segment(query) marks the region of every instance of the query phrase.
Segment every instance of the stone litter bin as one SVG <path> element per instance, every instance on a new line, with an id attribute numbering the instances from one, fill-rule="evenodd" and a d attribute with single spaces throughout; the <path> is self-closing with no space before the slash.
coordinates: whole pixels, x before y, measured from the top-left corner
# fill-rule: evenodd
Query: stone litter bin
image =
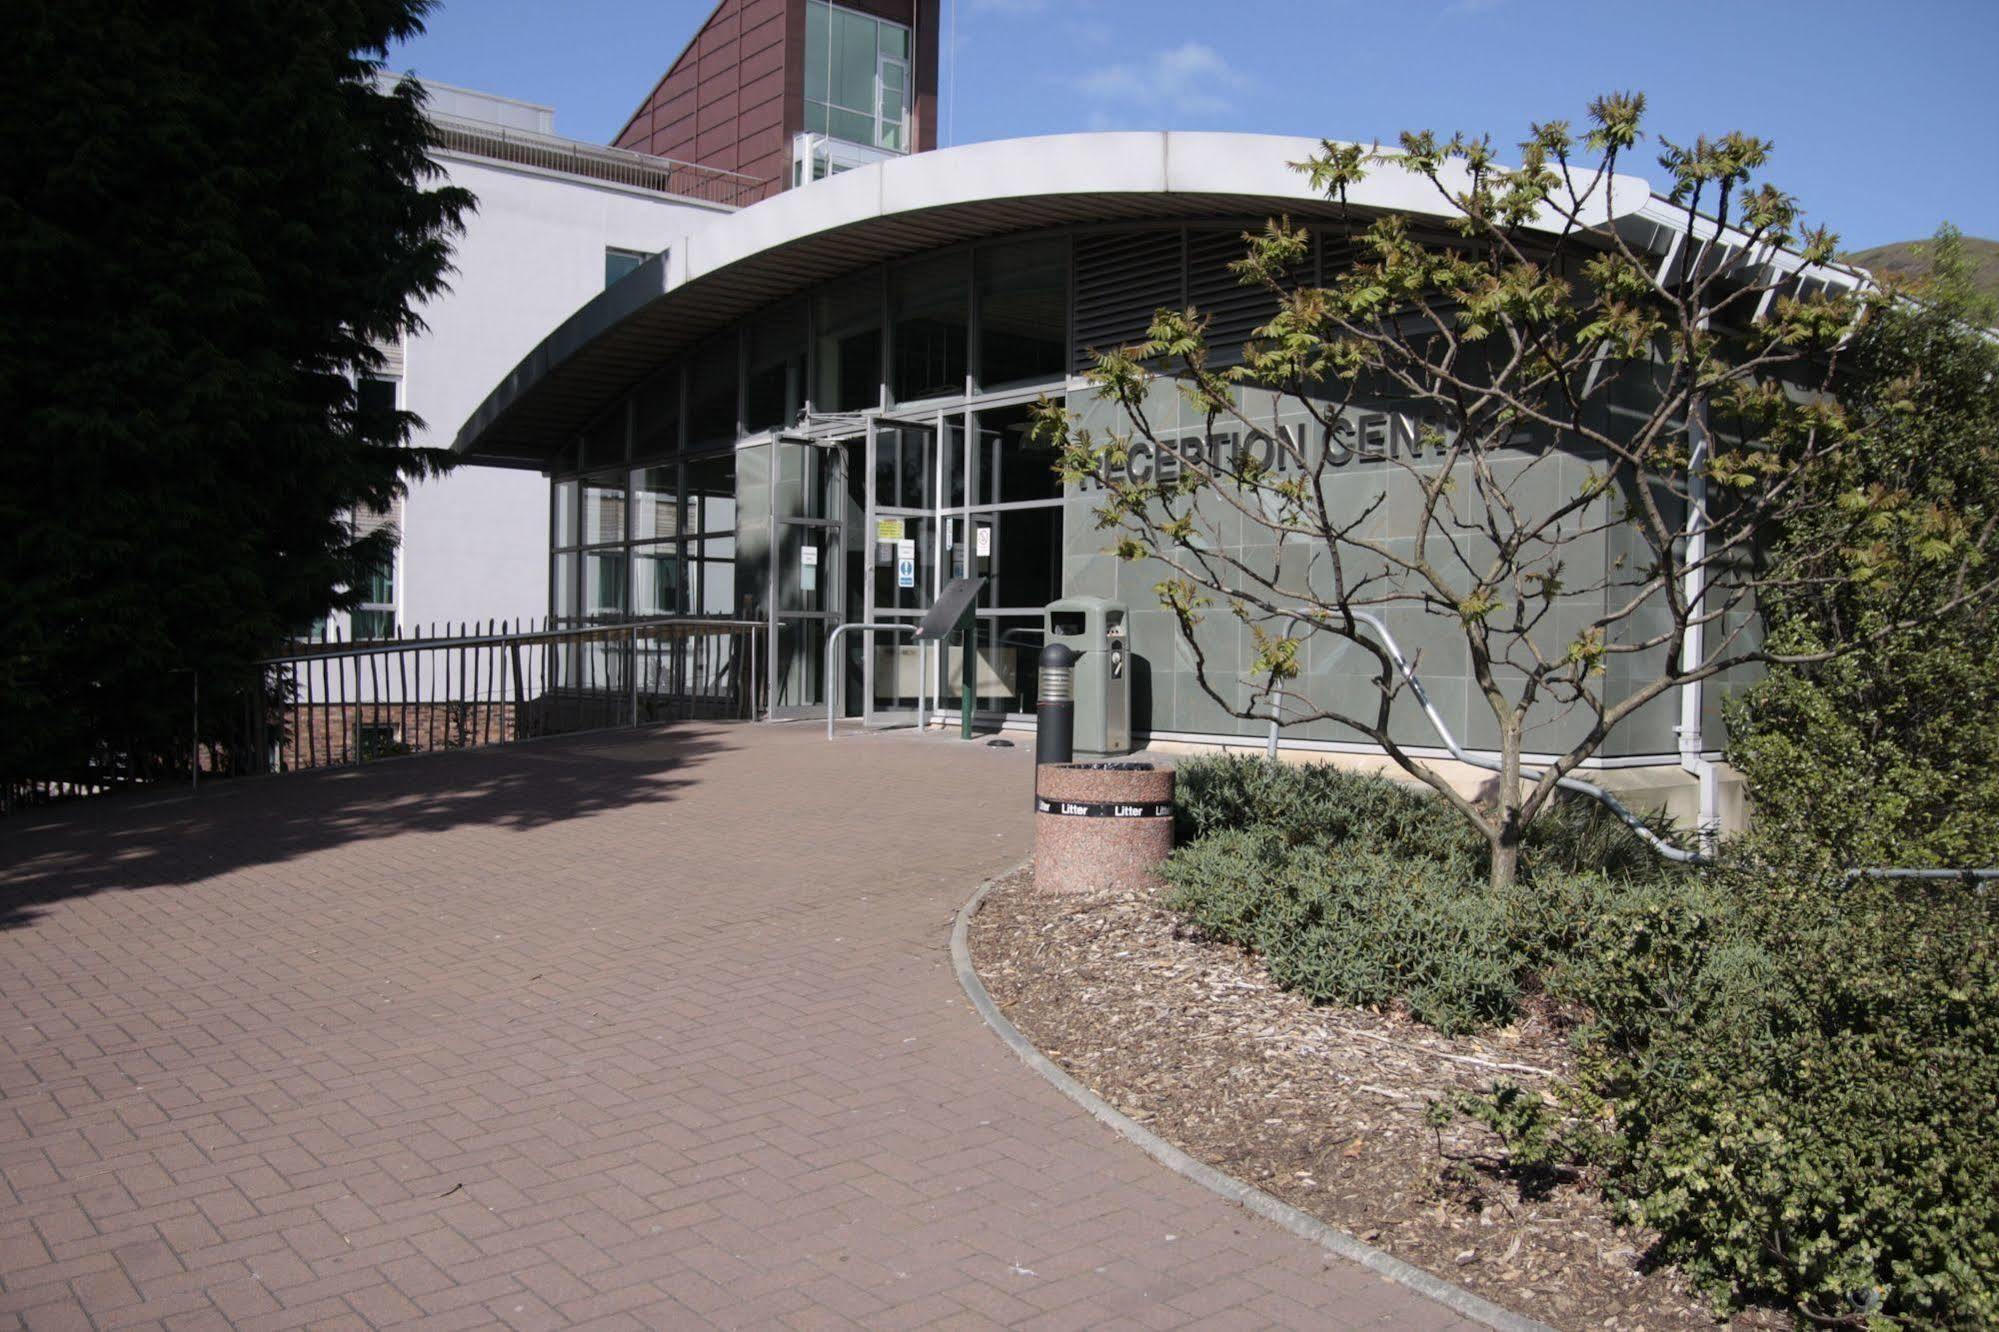
<path id="1" fill-rule="evenodd" d="M 1035 887 L 1040 891 L 1069 893 L 1144 889 L 1157 883 L 1157 869 L 1171 851 L 1173 842 L 1175 772 L 1148 762 L 1044 763 L 1036 771 Z"/>

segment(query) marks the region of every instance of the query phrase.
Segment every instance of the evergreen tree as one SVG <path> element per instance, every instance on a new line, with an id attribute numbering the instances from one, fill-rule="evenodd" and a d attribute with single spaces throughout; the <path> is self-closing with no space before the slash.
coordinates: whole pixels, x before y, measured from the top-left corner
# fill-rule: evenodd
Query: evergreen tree
<path id="1" fill-rule="evenodd" d="M 22 0 L 0 59 L 12 96 L 0 108 L 0 276 L 8 318 L 0 322 L 0 519 L 6 562 L 0 597 L 0 782 L 70 775 L 89 762 L 185 761 L 194 674 L 221 717 L 252 662 L 331 607 L 350 605 L 394 539 L 387 531 L 356 539 L 349 514 L 390 504 L 408 481 L 447 466 L 449 457 L 409 447 L 410 415 L 361 408 L 355 381 L 381 365 L 380 347 L 415 327 L 411 304 L 442 291 L 467 193 L 438 185 L 416 85 L 378 86 L 389 45 L 418 33 L 431 0 L 194 0 L 168 7 L 107 0 Z"/>

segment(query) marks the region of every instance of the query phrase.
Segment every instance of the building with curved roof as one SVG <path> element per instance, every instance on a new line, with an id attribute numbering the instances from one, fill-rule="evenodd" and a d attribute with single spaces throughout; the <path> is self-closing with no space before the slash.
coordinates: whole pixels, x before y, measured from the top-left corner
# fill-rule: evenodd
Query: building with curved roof
<path id="1" fill-rule="evenodd" d="M 914 101 L 889 150 L 879 115 L 867 150 L 824 152 L 812 133 L 799 134 L 786 187 L 740 209 L 681 215 L 658 251 L 547 331 L 465 418 L 452 447 L 471 463 L 537 471 L 550 478 L 547 611 L 561 625 L 666 615 L 712 615 L 767 624 L 765 703 L 771 717 L 840 713 L 875 723 L 913 719 L 973 675 L 978 708 L 994 720 L 1029 722 L 1045 606 L 1078 593 L 1117 598 L 1126 607 L 1138 734 L 1195 741 L 1260 741 L 1263 729 L 1216 703 L 1151 589 L 1159 572 L 1111 557 L 1087 487 L 1062 482 L 1027 427 L 1035 403 L 1057 399 L 1097 424 L 1111 424 L 1083 377 L 1094 351 L 1141 339 L 1156 309 L 1196 307 L 1210 317 L 1209 342 L 1225 360 L 1275 311 L 1274 298 L 1230 272 L 1247 232 L 1280 215 L 1310 229 L 1313 245 L 1298 281 L 1325 281 L 1353 258 L 1358 230 L 1383 213 L 1446 224 L 1450 209 L 1430 181 L 1385 165 L 1332 202 L 1291 165 L 1320 149 L 1316 140 L 1213 132 L 1096 133 L 1004 140 L 929 152 Z M 1617 732 L 1592 763 L 1672 774 L 1718 755 L 1719 713 L 1711 694 L 1656 701 Z M 1387 403 L 1323 438 L 1344 494 L 1385 498 L 1384 531 L 1409 518 L 1381 463 L 1418 449 L 1416 424 Z M 1600 181 L 1586 217 L 1671 266 L 1685 250 L 1685 216 L 1634 175 Z M 1405 632 L 1444 720 L 1473 749 L 1494 744 L 1491 720 L 1475 702 L 1464 642 L 1413 620 Z M 913 626 L 953 575 L 981 576 L 975 650 L 918 648 L 903 632 L 873 629 L 844 636 L 828 671 L 828 637 L 840 624 Z M 788 0 L 803 33 L 868 23 L 870 51 L 911 50 L 887 20 L 813 0 Z M 1134 449 L 1130 467 L 1165 476 L 1179 447 L 1217 448 L 1165 393 L 1156 427 L 1177 444 Z M 1314 640 L 1301 685 L 1337 696 L 1374 688 L 1360 663 Z M 1771 250 L 1751 257 L 1798 289 L 1860 280 Z M 1286 730 L 1286 744 L 1330 751 L 1369 751 L 1325 722 Z M 1247 636 L 1209 652 L 1209 685 L 1247 669 Z M 1243 400 L 1269 416 L 1268 434 L 1306 429 L 1271 393 Z M 1244 559 L 1288 558 L 1247 522 L 1236 531 Z M 1581 556 L 1615 562 L 1636 552 L 1611 529 Z M 1564 461 L 1535 480 L 1557 489 L 1579 483 L 1587 463 Z M 797 95 L 840 96 L 838 71 L 798 82 Z M 1560 749 L 1576 719 L 1550 721 L 1546 749 Z M 1412 708 L 1408 742 L 1420 750 L 1431 740 Z"/>

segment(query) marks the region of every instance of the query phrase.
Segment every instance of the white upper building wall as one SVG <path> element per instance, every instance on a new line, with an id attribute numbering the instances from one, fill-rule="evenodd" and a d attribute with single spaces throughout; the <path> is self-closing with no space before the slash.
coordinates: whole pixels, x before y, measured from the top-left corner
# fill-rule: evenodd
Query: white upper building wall
<path id="1" fill-rule="evenodd" d="M 449 181 L 472 192 L 479 200 L 454 248 L 450 291 L 418 308 L 426 327 L 406 341 L 402 405 L 424 421 L 412 443 L 442 449 L 488 391 L 553 328 L 604 289 L 606 248 L 656 253 L 719 211 L 716 206 L 527 167 L 440 152 Z M 538 473 L 469 466 L 412 488 L 404 511 L 397 583 L 398 622 L 406 629 L 493 619 L 538 619 L 547 613 L 548 481 Z"/>

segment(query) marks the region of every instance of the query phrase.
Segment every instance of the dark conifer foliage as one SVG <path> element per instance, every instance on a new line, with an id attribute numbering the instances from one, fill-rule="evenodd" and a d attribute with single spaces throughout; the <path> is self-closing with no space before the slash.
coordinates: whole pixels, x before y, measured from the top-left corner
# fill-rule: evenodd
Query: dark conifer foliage
<path id="1" fill-rule="evenodd" d="M 350 602 L 393 536 L 353 537 L 349 512 L 388 504 L 410 480 L 447 466 L 448 457 L 408 447 L 411 416 L 360 410 L 353 381 L 381 364 L 377 347 L 416 326 L 410 305 L 445 288 L 452 240 L 471 196 L 440 184 L 426 152 L 430 134 L 414 84 L 383 93 L 375 83 L 391 43 L 418 32 L 430 0 L 197 0 L 162 6 L 102 0 L 23 0 L 10 9 L 0 104 L 0 533 L 0 779 L 50 778 L 107 753 L 186 755 L 193 671 L 223 717 L 253 661 L 332 606 Z"/>

